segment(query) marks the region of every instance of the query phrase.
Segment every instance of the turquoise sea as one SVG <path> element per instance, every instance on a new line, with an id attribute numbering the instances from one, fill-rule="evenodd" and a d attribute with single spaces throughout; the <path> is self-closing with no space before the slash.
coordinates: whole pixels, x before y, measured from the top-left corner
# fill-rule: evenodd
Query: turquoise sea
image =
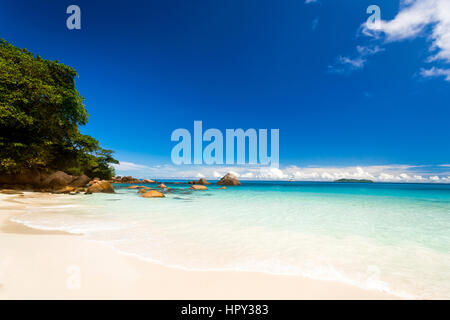
<path id="1" fill-rule="evenodd" d="M 135 190 L 126 189 L 126 185 L 116 185 L 116 194 L 77 195 L 65 198 L 61 203 L 30 209 L 27 213 L 13 220 L 36 228 L 61 230 L 83 234 L 90 239 L 103 242 L 124 253 L 169 266 L 193 270 L 235 270 L 306 276 L 312 278 L 345 282 L 356 286 L 393 293 L 402 297 L 431 299 L 450 298 L 450 185 L 438 184 L 369 184 L 297 182 L 256 182 L 244 181 L 242 186 L 221 190 L 214 184 L 206 191 L 190 191 L 187 185 L 167 184 L 166 199 L 142 199 Z"/>

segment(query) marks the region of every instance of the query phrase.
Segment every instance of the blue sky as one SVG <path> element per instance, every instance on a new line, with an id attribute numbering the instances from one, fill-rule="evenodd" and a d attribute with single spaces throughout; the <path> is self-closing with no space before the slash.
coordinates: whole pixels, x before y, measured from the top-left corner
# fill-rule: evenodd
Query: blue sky
<path id="1" fill-rule="evenodd" d="M 446 0 L 379 0 L 382 22 L 379 30 L 373 30 L 364 24 L 369 16 L 365 9 L 374 2 L 365 0 L 319 1 L 288 0 L 158 1 L 85 1 L 17 0 L 0 3 L 0 36 L 45 58 L 60 61 L 78 70 L 77 88 L 84 97 L 91 121 L 81 131 L 99 139 L 104 147 L 114 149 L 121 163 L 117 173 L 154 177 L 218 176 L 230 170 L 246 178 L 327 180 L 342 176 L 365 177 L 388 181 L 423 181 L 450 182 L 450 131 L 450 3 Z M 245 167 L 177 167 L 171 164 L 170 154 L 175 143 L 170 141 L 171 132 L 178 128 L 193 129 L 193 120 L 202 120 L 204 128 L 255 128 L 280 129 L 280 169 Z M 72 4 L 80 5 L 82 30 L 68 30 L 66 8 Z"/>

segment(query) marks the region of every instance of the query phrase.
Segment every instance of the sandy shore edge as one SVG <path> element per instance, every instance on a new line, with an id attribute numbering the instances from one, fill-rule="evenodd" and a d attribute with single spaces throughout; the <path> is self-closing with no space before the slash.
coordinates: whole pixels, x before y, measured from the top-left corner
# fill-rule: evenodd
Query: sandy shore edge
<path id="1" fill-rule="evenodd" d="M 260 273 L 221 271 L 184 271 L 141 260 L 137 258 L 117 253 L 114 249 L 99 243 L 87 240 L 82 236 L 73 235 L 60 231 L 50 231 L 33 229 L 10 221 L 12 217 L 25 213 L 27 206 L 37 204 L 29 203 L 29 199 L 50 202 L 65 196 L 33 193 L 26 193 L 22 195 L 0 195 L 0 299 L 397 299 L 399 298 L 376 290 L 367 290 L 338 282 L 314 280 L 298 276 L 271 275 Z"/>

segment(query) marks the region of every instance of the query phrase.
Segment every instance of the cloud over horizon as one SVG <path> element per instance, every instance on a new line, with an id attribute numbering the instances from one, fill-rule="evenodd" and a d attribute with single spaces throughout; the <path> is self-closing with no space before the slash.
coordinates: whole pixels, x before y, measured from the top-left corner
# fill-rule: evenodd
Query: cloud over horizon
<path id="1" fill-rule="evenodd" d="M 218 180 L 227 173 L 231 173 L 242 180 L 287 181 L 285 180 L 304 181 L 333 181 L 339 179 L 367 179 L 380 182 L 395 182 L 450 183 L 450 172 L 447 168 L 450 166 L 446 164 L 435 166 L 391 165 L 379 166 L 359 166 L 337 167 L 308 167 L 288 166 L 282 169 L 270 167 L 248 166 L 182 166 L 164 165 L 152 167 L 128 162 L 120 162 L 120 165 L 114 165 L 117 175 L 133 175 L 140 178 L 165 179 L 192 179 L 205 178 L 213 180 Z"/>

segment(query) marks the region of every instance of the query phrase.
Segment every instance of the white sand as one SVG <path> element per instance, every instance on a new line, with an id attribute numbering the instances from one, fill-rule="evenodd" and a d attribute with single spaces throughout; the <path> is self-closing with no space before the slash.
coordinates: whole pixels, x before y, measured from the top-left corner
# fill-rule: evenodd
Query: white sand
<path id="1" fill-rule="evenodd" d="M 0 299 L 393 299 L 397 298 L 381 292 L 366 290 L 337 282 L 313 280 L 301 277 L 268 275 L 259 273 L 237 272 L 203 272 L 179 270 L 143 261 L 133 257 L 119 254 L 109 247 L 88 240 L 81 236 L 58 232 L 35 230 L 9 221 L 10 217 L 23 213 L 27 203 L 32 203 L 34 197 L 51 201 L 57 196 L 44 194 L 28 193 L 24 195 L 0 195 Z"/>

